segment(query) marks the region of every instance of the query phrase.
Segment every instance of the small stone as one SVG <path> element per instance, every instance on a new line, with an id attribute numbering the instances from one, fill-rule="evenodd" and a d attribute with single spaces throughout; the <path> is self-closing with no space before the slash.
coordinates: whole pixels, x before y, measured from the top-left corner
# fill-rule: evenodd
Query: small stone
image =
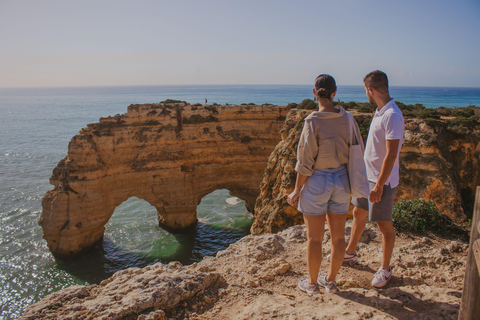
<path id="1" fill-rule="evenodd" d="M 425 237 L 424 236 L 421 240 L 422 245 L 423 244 L 427 244 L 428 245 L 432 243 L 432 242 L 429 238 Z"/>
<path id="2" fill-rule="evenodd" d="M 250 274 L 255 274 L 259 269 L 260 268 L 256 265 L 255 265 L 251 267 L 250 267 L 247 272 Z"/>
<path id="3" fill-rule="evenodd" d="M 444 248 L 442 248 L 440 252 L 440 254 L 444 256 L 449 255 L 449 253 L 450 253 L 448 249 Z"/>
<path id="4" fill-rule="evenodd" d="M 402 263 L 397 263 L 397 265 L 396 266 L 402 269 L 407 269 L 407 267 Z"/>
<path id="5" fill-rule="evenodd" d="M 285 273 L 290 270 L 291 266 L 289 262 L 284 261 L 283 263 L 276 267 L 274 271 L 276 275 L 280 275 Z"/>
<path id="6" fill-rule="evenodd" d="M 339 280 L 341 281 L 337 281 L 337 285 L 341 287 L 342 289 L 355 288 L 360 287 L 358 283 L 354 280 Z"/>
<path id="7" fill-rule="evenodd" d="M 213 301 L 213 299 L 209 298 L 211 297 L 205 296 L 203 297 L 204 301 L 208 304 L 211 304 Z"/>
<path id="8" fill-rule="evenodd" d="M 264 274 L 258 277 L 260 278 L 260 279 L 268 281 L 272 281 L 274 279 L 274 275 L 270 274 Z"/>
<path id="9" fill-rule="evenodd" d="M 452 252 L 462 252 L 463 250 L 462 243 L 461 243 L 457 241 L 452 241 L 449 247 L 449 251 Z"/>

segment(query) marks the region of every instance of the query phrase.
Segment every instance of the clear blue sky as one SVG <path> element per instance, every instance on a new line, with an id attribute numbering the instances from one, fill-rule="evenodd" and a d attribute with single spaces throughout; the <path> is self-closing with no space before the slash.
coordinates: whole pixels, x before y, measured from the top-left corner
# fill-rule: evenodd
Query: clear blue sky
<path id="1" fill-rule="evenodd" d="M 0 87 L 131 85 L 195 84 L 310 84 L 319 73 L 331 73 L 341 85 L 361 85 L 363 76 L 370 71 L 380 69 L 388 74 L 392 85 L 419 86 L 459 86 L 480 87 L 480 0 L 332 0 L 328 1 L 254 0 L 233 1 L 227 0 L 86 0 L 78 1 L 56 0 L 0 0 Z"/>

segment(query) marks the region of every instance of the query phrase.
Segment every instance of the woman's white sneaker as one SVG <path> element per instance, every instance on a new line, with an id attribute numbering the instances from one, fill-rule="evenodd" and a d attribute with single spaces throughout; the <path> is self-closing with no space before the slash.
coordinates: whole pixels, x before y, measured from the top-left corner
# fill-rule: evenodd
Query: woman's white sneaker
<path id="1" fill-rule="evenodd" d="M 338 288 L 336 287 L 336 283 L 337 282 L 333 281 L 330 282 L 326 280 L 327 274 L 328 273 L 324 273 L 320 275 L 319 275 L 317 280 L 319 284 L 320 285 L 324 287 L 325 287 L 325 291 L 328 293 L 336 293 L 338 292 Z"/>
<path id="2" fill-rule="evenodd" d="M 356 262 L 358 260 L 358 256 L 357 256 L 356 252 L 353 254 L 349 254 L 345 252 L 344 259 L 343 258 L 343 263 L 354 262 Z M 331 259 L 331 254 L 328 254 L 327 256 L 327 260 L 330 261 Z"/>
<path id="3" fill-rule="evenodd" d="M 318 284 L 310 284 L 310 277 L 308 276 L 304 276 L 298 283 L 298 287 L 301 291 L 306 292 L 309 296 L 315 294 L 319 294 L 320 292 L 318 286 Z"/>
<path id="4" fill-rule="evenodd" d="M 381 287 L 385 286 L 387 282 L 391 279 L 392 270 L 389 271 L 383 267 L 380 267 L 377 272 L 376 272 L 372 281 L 372 286 L 377 287 Z"/>

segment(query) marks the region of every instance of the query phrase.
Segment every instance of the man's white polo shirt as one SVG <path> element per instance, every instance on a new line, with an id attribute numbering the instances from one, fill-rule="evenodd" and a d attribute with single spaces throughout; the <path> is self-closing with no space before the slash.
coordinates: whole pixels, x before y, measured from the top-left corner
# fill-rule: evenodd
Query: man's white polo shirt
<path id="1" fill-rule="evenodd" d="M 386 140 L 394 140 L 399 139 L 399 146 L 396 159 L 392 171 L 385 184 L 393 188 L 399 184 L 399 153 L 403 142 L 404 130 L 404 120 L 402 112 L 395 103 L 393 98 L 380 110 L 376 110 L 370 126 L 364 157 L 367 171 L 367 176 L 369 181 L 376 183 L 380 174 L 381 170 L 386 154 Z"/>

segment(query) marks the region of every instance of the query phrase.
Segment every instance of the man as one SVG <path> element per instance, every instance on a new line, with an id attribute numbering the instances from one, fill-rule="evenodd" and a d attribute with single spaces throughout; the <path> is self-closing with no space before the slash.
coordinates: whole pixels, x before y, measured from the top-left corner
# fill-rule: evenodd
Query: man
<path id="1" fill-rule="evenodd" d="M 364 156 L 367 172 L 367 176 L 370 183 L 370 194 L 369 199 L 363 198 L 352 198 L 352 203 L 355 207 L 353 211 L 354 218 L 350 240 L 345 253 L 344 262 L 357 261 L 356 247 L 365 227 L 367 215 L 370 221 L 376 221 L 383 236 L 382 246 L 383 250 L 382 265 L 376 273 L 372 281 L 372 286 L 383 287 L 391 278 L 391 272 L 390 262 L 395 241 L 395 233 L 392 222 L 393 202 L 395 194 L 399 181 L 399 161 L 398 157 L 403 140 L 404 130 L 404 121 L 402 113 L 389 94 L 387 75 L 381 71 L 377 70 L 366 75 L 364 79 L 364 85 L 367 96 L 371 104 L 378 105 L 371 123 Z"/>

